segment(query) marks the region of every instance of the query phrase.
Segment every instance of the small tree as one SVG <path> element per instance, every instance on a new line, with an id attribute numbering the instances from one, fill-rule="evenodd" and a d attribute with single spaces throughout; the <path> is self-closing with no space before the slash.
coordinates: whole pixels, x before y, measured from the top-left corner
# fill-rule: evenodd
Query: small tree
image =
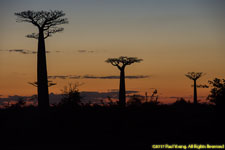
<path id="1" fill-rule="evenodd" d="M 197 98 L 197 86 L 196 81 L 202 76 L 202 72 L 187 72 L 189 73 L 185 74 L 185 76 L 194 81 L 194 104 L 197 104 L 198 103 Z"/>
<path id="2" fill-rule="evenodd" d="M 72 84 L 70 83 L 67 87 L 66 85 L 62 91 L 62 98 L 60 103 L 59 104 L 63 106 L 70 107 L 68 108 L 73 108 L 79 106 L 80 101 L 81 103 L 81 100 L 82 96 L 81 98 L 80 93 L 78 87 L 78 86 L 82 85 L 78 83 Z"/>
<path id="3" fill-rule="evenodd" d="M 16 103 L 12 105 L 11 104 L 11 108 L 16 109 L 20 109 L 25 106 L 26 102 L 24 98 L 25 97 L 19 97 Z"/>
<path id="4" fill-rule="evenodd" d="M 182 97 L 179 98 L 177 98 L 177 100 L 173 103 L 176 105 L 185 105 L 189 103 Z"/>
<path id="5" fill-rule="evenodd" d="M 105 61 L 108 63 L 111 63 L 112 65 L 117 67 L 120 71 L 120 78 L 119 95 L 119 105 L 122 105 L 120 106 L 125 107 L 126 103 L 126 98 L 125 81 L 125 67 L 128 65 L 130 65 L 134 63 L 138 63 L 142 61 L 142 59 L 138 59 L 137 57 L 130 57 L 122 56 L 118 58 L 109 58 Z"/>
<path id="6" fill-rule="evenodd" d="M 212 81 L 209 81 L 209 84 L 213 87 L 210 92 L 209 96 L 207 98 L 209 101 L 217 105 L 217 107 L 222 108 L 225 106 L 225 79 L 220 79 L 216 78 Z"/>
<path id="7" fill-rule="evenodd" d="M 157 89 L 155 89 L 152 94 L 150 98 L 150 101 L 153 102 L 153 101 L 157 102 L 158 98 L 158 95 L 156 95 L 157 93 Z M 154 99 L 155 99 L 155 100 L 154 101 Z"/>
<path id="8" fill-rule="evenodd" d="M 54 10 L 56 11 L 33 11 L 29 10 L 27 11 L 23 11 L 15 14 L 17 17 L 17 22 L 25 22 L 33 24 L 34 26 L 38 28 L 38 33 L 33 33 L 29 35 L 26 36 L 29 38 L 33 38 L 38 39 L 38 43 L 37 62 L 37 76 L 38 96 L 38 105 L 40 110 L 47 110 L 49 106 L 49 102 L 48 83 L 47 73 L 46 56 L 45 43 L 45 39 L 51 36 L 55 33 L 63 31 L 63 28 L 59 28 L 58 25 L 60 25 L 68 23 L 67 19 L 65 18 L 61 18 L 65 16 L 65 12 L 64 14 L 63 11 Z"/>
<path id="9" fill-rule="evenodd" d="M 26 103 L 25 99 L 22 97 L 21 97 L 17 100 L 19 101 L 15 104 L 16 106 L 16 107 L 20 108 L 24 106 Z"/>

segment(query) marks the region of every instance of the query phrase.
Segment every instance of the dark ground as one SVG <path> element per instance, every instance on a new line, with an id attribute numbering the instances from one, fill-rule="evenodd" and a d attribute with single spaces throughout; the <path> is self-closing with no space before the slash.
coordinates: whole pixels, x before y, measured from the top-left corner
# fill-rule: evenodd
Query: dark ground
<path id="1" fill-rule="evenodd" d="M 102 148 L 105 149 L 144 149 L 148 150 L 151 149 L 152 144 L 220 144 L 225 143 L 224 133 L 224 116 L 222 112 L 217 111 L 213 105 L 208 105 L 200 104 L 196 106 L 192 104 L 172 105 L 156 105 L 146 103 L 138 106 L 130 106 L 122 110 L 115 106 L 106 107 L 98 106 L 84 106 L 81 108 L 74 109 L 62 107 L 52 107 L 50 111 L 43 116 L 40 115 L 36 107 L 15 108 L 1 109 L 0 113 L 1 143 L 0 147 L 15 149 L 86 149 Z"/>

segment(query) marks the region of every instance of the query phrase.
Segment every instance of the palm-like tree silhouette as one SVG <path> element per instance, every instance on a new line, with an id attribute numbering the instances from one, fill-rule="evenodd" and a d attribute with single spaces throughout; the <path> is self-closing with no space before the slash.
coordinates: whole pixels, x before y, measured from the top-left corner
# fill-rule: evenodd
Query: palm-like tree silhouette
<path id="1" fill-rule="evenodd" d="M 118 58 L 109 58 L 105 61 L 108 63 L 111 63 L 112 65 L 117 67 L 120 71 L 120 78 L 119 95 L 119 105 L 123 107 L 125 107 L 126 103 L 126 98 L 125 81 L 125 67 L 128 65 L 130 65 L 134 63 L 138 63 L 142 61 L 142 59 L 138 59 L 137 57 L 129 57 L 125 56 L 121 56 Z"/>
<path id="2" fill-rule="evenodd" d="M 37 62 L 37 77 L 38 97 L 38 105 L 40 110 L 47 110 L 49 106 L 49 102 L 48 83 L 47 73 L 46 56 L 45 43 L 45 39 L 51 36 L 55 33 L 63 31 L 63 28 L 59 28 L 58 25 L 60 25 L 68 23 L 67 18 L 61 18 L 65 16 L 65 12 L 64 14 L 63 11 L 54 10 L 56 11 L 33 11 L 29 10 L 27 11 L 23 11 L 15 14 L 17 17 L 17 22 L 25 22 L 33 24 L 34 26 L 38 28 L 38 33 L 33 33 L 29 35 L 26 36 L 29 38 L 33 38 L 38 39 L 38 43 Z"/>
<path id="3" fill-rule="evenodd" d="M 185 76 L 194 81 L 194 104 L 195 104 L 199 103 L 197 101 L 197 86 L 196 81 L 201 77 L 203 73 L 201 72 L 187 72 L 189 73 L 185 74 Z"/>

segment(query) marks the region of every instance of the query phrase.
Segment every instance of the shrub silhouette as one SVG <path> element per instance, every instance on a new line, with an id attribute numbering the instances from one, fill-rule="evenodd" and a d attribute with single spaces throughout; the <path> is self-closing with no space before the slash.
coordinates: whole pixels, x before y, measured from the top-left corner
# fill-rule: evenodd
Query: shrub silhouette
<path id="1" fill-rule="evenodd" d="M 109 58 L 104 62 L 110 63 L 114 66 L 116 66 L 120 71 L 120 78 L 119 95 L 119 105 L 123 107 L 127 106 L 126 105 L 126 98 L 125 81 L 125 67 L 128 65 L 130 65 L 134 63 L 138 63 L 142 61 L 142 59 L 138 59 L 137 57 L 129 57 L 125 56 L 121 56 L 118 58 Z"/>
<path id="2" fill-rule="evenodd" d="M 49 106 L 49 102 L 48 83 L 47 69 L 46 60 L 45 39 L 51 36 L 55 33 L 63 31 L 63 28 L 59 28 L 58 25 L 62 25 L 63 24 L 68 23 L 67 19 L 61 17 L 65 16 L 65 12 L 64 14 L 63 11 L 54 10 L 56 11 L 35 11 L 27 10 L 29 11 L 24 11 L 16 13 L 15 14 L 17 17 L 17 22 L 25 22 L 33 24 L 34 26 L 38 28 L 38 33 L 33 33 L 29 35 L 26 36 L 29 38 L 33 38 L 38 39 L 38 43 L 37 62 L 37 76 L 38 96 L 38 103 L 39 109 L 43 111 L 48 110 Z"/>
<path id="3" fill-rule="evenodd" d="M 62 91 L 62 96 L 63 96 L 60 103 L 58 104 L 61 106 L 72 108 L 74 108 L 78 107 L 81 101 L 82 96 L 81 98 L 80 93 L 78 87 L 80 85 L 76 84 L 72 84 L 70 83 L 67 87 L 66 85 Z"/>
<path id="4" fill-rule="evenodd" d="M 16 104 L 11 105 L 10 107 L 14 109 L 20 109 L 25 106 L 26 102 L 23 97 L 19 97 Z"/>
<path id="5" fill-rule="evenodd" d="M 127 103 L 129 105 L 137 105 L 137 106 L 142 104 L 143 100 L 144 102 L 144 97 L 143 96 L 134 94 L 135 95 L 132 95 L 129 99 Z"/>
<path id="6" fill-rule="evenodd" d="M 173 103 L 176 105 L 185 105 L 189 103 L 182 97 L 180 98 L 179 98 Z"/>

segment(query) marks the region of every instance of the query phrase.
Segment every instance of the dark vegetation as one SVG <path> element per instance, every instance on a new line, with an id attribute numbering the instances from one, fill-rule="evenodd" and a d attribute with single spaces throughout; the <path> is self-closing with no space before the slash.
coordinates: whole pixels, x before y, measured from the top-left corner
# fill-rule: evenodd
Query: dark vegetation
<path id="1" fill-rule="evenodd" d="M 5 109 L 0 109 L 1 129 L 1 136 L 4 137 L 2 141 L 3 144 L 17 147 L 23 145 L 34 145 L 39 148 L 46 144 L 52 148 L 71 146 L 82 149 L 89 149 L 95 147 L 102 147 L 106 149 L 112 148 L 119 149 L 127 149 L 130 147 L 138 149 L 150 149 L 151 144 L 169 143 L 171 144 L 175 143 L 186 144 L 192 143 L 197 144 L 217 144 L 224 143 L 224 96 L 225 92 L 224 85 L 224 80 L 217 79 L 208 82 L 213 86 L 209 98 L 210 104 L 202 103 L 194 104 L 182 98 L 178 99 L 175 103 L 166 105 L 157 102 L 157 96 L 151 97 L 149 101 L 145 102 L 145 97 L 136 95 L 130 96 L 126 107 L 122 108 L 117 104 L 111 103 L 108 105 L 92 104 L 82 104 L 82 98 L 76 85 L 71 85 L 64 89 L 64 96 L 59 104 L 51 107 L 45 116 L 39 114 L 38 108 L 33 106 L 25 107 L 22 99 L 18 103 Z"/>

